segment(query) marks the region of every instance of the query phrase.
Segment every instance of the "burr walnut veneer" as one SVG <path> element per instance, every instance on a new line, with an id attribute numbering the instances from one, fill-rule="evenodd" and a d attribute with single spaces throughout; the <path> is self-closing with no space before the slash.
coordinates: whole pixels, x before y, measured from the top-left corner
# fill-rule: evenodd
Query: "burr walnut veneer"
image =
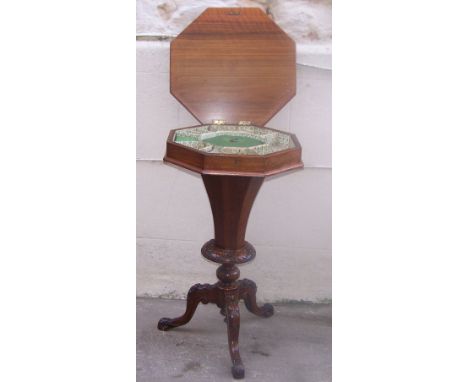
<path id="1" fill-rule="evenodd" d="M 255 249 L 245 238 L 248 217 L 256 196 L 266 176 L 302 167 L 300 143 L 293 134 L 263 127 L 295 94 L 295 44 L 264 12 L 256 8 L 208 8 L 171 43 L 170 85 L 171 93 L 201 122 L 199 126 L 175 129 L 169 133 L 165 161 L 200 173 L 208 195 L 214 220 L 214 238 L 205 243 L 201 250 L 203 256 L 219 265 L 216 273 L 219 280 L 216 284 L 196 284 L 188 291 L 186 312 L 178 318 L 162 318 L 157 326 L 161 330 L 167 330 L 189 323 L 199 303 L 213 303 L 219 307 L 227 325 L 228 346 L 232 362 L 232 375 L 236 378 L 244 378 L 244 367 L 241 359 L 238 340 L 240 323 L 239 302 L 243 300 L 248 310 L 254 314 L 266 318 L 274 314 L 273 305 L 258 306 L 256 300 L 256 286 L 253 281 L 239 278 L 240 272 L 236 264 L 245 263 L 255 258 Z"/>

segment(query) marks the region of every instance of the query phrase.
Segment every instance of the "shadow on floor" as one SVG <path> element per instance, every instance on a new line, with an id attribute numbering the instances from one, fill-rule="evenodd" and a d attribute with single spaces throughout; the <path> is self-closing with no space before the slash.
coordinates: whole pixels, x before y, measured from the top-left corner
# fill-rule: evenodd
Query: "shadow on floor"
<path id="1" fill-rule="evenodd" d="M 147 298 L 137 298 L 136 306 L 137 310 L 137 342 L 136 346 L 137 382 L 164 382 L 169 381 L 212 382 L 233 381 L 230 370 L 231 364 L 227 344 L 227 330 L 219 311 L 215 305 L 200 305 L 191 321 L 185 326 L 163 333 L 156 328 L 160 317 L 176 317 L 185 311 L 185 301 Z M 331 348 L 332 332 L 331 321 L 332 309 L 331 305 L 315 304 L 274 304 L 275 316 L 265 319 L 253 315 L 241 306 L 240 350 L 245 368 L 245 381 L 292 382 L 331 382 Z"/>

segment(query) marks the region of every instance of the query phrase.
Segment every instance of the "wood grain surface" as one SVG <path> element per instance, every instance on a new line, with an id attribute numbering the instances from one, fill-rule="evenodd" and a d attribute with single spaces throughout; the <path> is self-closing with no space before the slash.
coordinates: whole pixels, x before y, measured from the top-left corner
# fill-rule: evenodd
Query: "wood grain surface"
<path id="1" fill-rule="evenodd" d="M 170 82 L 171 92 L 201 123 L 208 123 L 216 119 L 222 119 L 228 122 L 251 121 L 254 125 L 263 126 L 295 95 L 296 83 L 295 56 L 295 43 L 259 8 L 208 8 L 181 33 L 171 44 Z"/>
<path id="2" fill-rule="evenodd" d="M 256 8 L 208 8 L 171 43 L 171 93 L 203 124 L 208 124 L 215 119 L 222 119 L 228 122 L 251 121 L 252 125 L 262 126 L 282 108 L 295 94 L 295 44 L 264 12 Z M 255 258 L 255 251 L 252 245 L 244 240 L 249 215 L 256 196 L 266 176 L 301 167 L 301 147 L 295 136 L 290 134 L 295 147 L 265 155 L 242 155 L 206 153 L 174 142 L 175 130 L 171 130 L 167 142 L 166 161 L 201 173 L 211 205 L 214 223 L 215 238 L 207 242 L 202 249 L 203 256 L 221 264 L 216 273 L 219 280 L 216 284 L 196 284 L 188 291 L 186 312 L 177 318 L 162 318 L 157 325 L 160 330 L 166 331 L 188 323 L 193 316 L 198 303 L 214 303 L 220 308 L 227 325 L 228 345 L 232 363 L 232 376 L 236 379 L 244 378 L 245 372 L 239 349 L 240 312 L 239 301 L 243 299 L 248 310 L 261 317 L 269 317 L 275 312 L 271 305 L 258 306 L 256 302 L 256 284 L 248 279 L 238 280 L 240 272 L 236 264 L 247 262 Z"/>

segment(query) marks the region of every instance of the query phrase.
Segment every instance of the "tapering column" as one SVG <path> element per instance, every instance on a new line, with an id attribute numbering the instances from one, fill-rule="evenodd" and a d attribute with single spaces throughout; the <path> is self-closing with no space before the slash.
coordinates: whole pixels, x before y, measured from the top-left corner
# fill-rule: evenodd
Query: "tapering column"
<path id="1" fill-rule="evenodd" d="M 251 177 L 208 175 L 202 175 L 206 190 L 210 201 L 214 222 L 215 240 L 216 246 L 225 249 L 230 249 L 234 250 L 242 248 L 245 244 L 245 236 L 248 218 L 256 196 L 263 182 L 264 177 Z"/>

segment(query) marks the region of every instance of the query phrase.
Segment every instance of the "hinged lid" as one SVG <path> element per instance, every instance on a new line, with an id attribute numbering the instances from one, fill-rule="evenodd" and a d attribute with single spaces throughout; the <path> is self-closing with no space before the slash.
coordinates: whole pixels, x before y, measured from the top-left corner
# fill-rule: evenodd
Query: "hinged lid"
<path id="1" fill-rule="evenodd" d="M 202 123 L 209 123 L 213 120 L 224 120 L 228 122 L 250 121 L 255 125 L 262 126 L 276 114 L 295 94 L 296 81 L 295 58 L 295 43 L 259 8 L 208 8 L 179 35 L 171 44 L 171 93 Z"/>

